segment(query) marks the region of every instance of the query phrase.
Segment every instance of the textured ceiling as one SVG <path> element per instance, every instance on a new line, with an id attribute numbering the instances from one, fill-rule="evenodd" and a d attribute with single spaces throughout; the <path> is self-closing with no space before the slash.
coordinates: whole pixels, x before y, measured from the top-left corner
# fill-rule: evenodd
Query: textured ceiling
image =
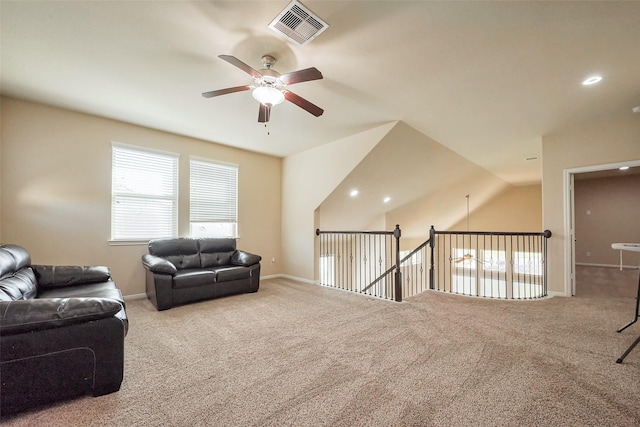
<path id="1" fill-rule="evenodd" d="M 1 2 L 1 90 L 6 95 L 40 102 L 282 157 L 328 143 L 391 121 L 401 121 L 515 185 L 540 182 L 540 161 L 525 161 L 527 157 L 541 157 L 541 136 L 597 118 L 628 114 L 640 101 L 640 2 L 494 2 L 304 1 L 302 2 L 331 26 L 305 47 L 290 44 L 267 27 L 286 5 L 286 1 L 189 2 L 185 1 L 111 2 L 103 1 Z M 218 57 L 230 53 L 258 70 L 261 56 L 269 53 L 278 59 L 274 68 L 283 73 L 314 66 L 323 73 L 324 79 L 291 86 L 292 91 L 326 110 L 319 119 L 288 102 L 274 107 L 268 129 L 257 123 L 258 105 L 247 91 L 210 99 L 200 96 L 205 91 L 252 83 L 250 77 Z M 585 88 L 580 81 L 595 73 L 605 77 L 600 84 Z"/>

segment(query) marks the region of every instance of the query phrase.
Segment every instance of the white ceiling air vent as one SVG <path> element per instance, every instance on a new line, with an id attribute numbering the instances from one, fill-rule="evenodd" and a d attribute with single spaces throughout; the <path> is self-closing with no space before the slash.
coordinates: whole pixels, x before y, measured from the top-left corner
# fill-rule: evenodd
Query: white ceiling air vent
<path id="1" fill-rule="evenodd" d="M 287 6 L 269 25 L 272 30 L 283 35 L 288 39 L 299 45 L 304 46 L 329 27 L 325 22 L 297 0 L 293 0 Z"/>

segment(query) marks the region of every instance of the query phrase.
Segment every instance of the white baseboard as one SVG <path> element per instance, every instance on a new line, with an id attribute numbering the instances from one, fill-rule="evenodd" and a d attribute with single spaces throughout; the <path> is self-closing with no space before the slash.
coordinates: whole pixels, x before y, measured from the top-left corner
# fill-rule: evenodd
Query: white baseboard
<path id="1" fill-rule="evenodd" d="M 307 279 L 294 276 L 286 275 L 281 275 L 280 277 L 291 280 L 293 280 L 309 284 L 314 284 L 314 285 L 318 284 L 317 281 Z"/>
<path id="2" fill-rule="evenodd" d="M 608 264 L 586 263 L 580 263 L 576 262 L 575 266 L 586 266 L 597 267 L 616 268 L 620 268 L 620 264 Z M 621 267 L 624 269 L 639 269 L 640 267 L 640 266 L 624 265 Z"/>
<path id="3" fill-rule="evenodd" d="M 552 291 L 548 291 L 548 297 L 567 297 L 567 296 L 564 292 Z"/>
<path id="4" fill-rule="evenodd" d="M 262 276 L 261 275 L 261 279 L 267 279 L 282 278 L 286 279 L 293 280 L 309 284 L 317 284 L 317 282 L 312 280 L 302 278 L 283 274 L 274 274 L 276 275 Z"/>
<path id="5" fill-rule="evenodd" d="M 140 294 L 136 294 L 132 295 L 124 296 L 124 300 L 126 301 L 131 300 L 135 300 L 144 299 L 147 297 L 146 293 L 142 293 Z"/>

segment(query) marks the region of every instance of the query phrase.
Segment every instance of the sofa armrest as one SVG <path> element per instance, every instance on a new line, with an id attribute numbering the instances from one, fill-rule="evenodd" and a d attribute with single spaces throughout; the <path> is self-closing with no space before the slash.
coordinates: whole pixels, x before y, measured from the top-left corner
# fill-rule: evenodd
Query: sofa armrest
<path id="1" fill-rule="evenodd" d="M 231 265 L 244 266 L 250 266 L 259 263 L 261 260 L 261 256 L 253 254 L 240 250 L 236 250 L 233 254 L 231 260 Z"/>
<path id="2" fill-rule="evenodd" d="M 166 274 L 172 275 L 176 273 L 177 269 L 174 264 L 167 260 L 161 257 L 155 256 L 150 254 L 146 254 L 142 256 L 142 262 L 144 267 L 148 270 L 155 273 Z"/>
<path id="3" fill-rule="evenodd" d="M 105 266 L 62 266 L 40 265 L 31 265 L 35 273 L 39 288 L 53 288 L 70 286 L 107 281 L 111 278 L 109 268 Z"/>
<path id="4" fill-rule="evenodd" d="M 116 300 L 104 298 L 81 298 L 49 298 L 0 302 L 0 335 L 6 335 L 30 332 L 59 327 L 113 317 L 123 309 L 122 304 Z"/>

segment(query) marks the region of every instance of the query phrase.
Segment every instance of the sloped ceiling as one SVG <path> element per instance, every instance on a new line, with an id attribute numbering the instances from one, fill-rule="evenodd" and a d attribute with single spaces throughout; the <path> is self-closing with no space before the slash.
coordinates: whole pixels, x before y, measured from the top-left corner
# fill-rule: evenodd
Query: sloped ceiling
<path id="1" fill-rule="evenodd" d="M 27 99 L 281 157 L 292 155 L 392 121 L 401 121 L 511 184 L 521 185 L 541 180 L 540 162 L 524 160 L 539 155 L 541 136 L 593 119 L 628 114 L 640 103 L 640 2 L 440 2 L 406 1 L 303 1 L 331 27 L 305 47 L 293 45 L 268 29 L 268 24 L 287 5 L 286 1 L 176 1 L 122 2 L 100 1 L 0 1 L 2 51 L 0 86 L 3 95 Z M 245 73 L 218 58 L 219 54 L 231 54 L 255 68 L 261 68 L 260 57 L 268 53 L 278 58 L 274 68 L 282 73 L 314 66 L 321 70 L 325 79 L 292 86 L 295 93 L 326 109 L 319 119 L 287 102 L 274 108 L 268 129 L 257 123 L 258 105 L 247 91 L 205 100 L 201 92 L 252 83 Z M 583 87 L 580 82 L 591 74 L 601 74 L 605 79 L 597 86 Z"/>
<path id="2" fill-rule="evenodd" d="M 404 123 L 399 122 L 391 129 L 357 166 L 336 188 L 319 207 L 320 228 L 324 230 L 357 230 L 368 229 L 383 218 L 384 229 L 390 230 L 397 224 L 401 224 L 404 237 L 424 236 L 432 224 L 443 230 L 458 222 L 466 213 L 465 194 L 474 193 L 474 205 L 479 206 L 510 186 L 508 183 Z M 360 191 L 354 198 L 350 194 L 353 189 Z"/>

